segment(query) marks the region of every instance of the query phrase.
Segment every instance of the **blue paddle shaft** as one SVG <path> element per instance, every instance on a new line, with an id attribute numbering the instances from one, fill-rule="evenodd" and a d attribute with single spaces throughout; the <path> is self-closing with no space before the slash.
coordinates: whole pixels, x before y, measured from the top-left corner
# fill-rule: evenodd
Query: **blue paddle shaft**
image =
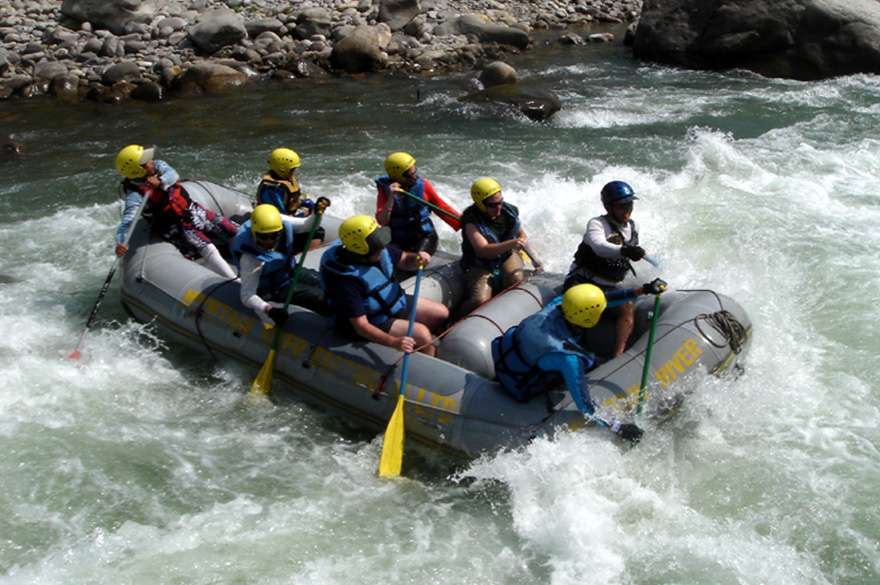
<path id="1" fill-rule="evenodd" d="M 416 277 L 416 281 L 412 298 L 412 301 L 409 313 L 409 319 L 407 331 L 407 337 L 412 337 L 414 327 L 416 312 L 416 308 L 420 291 L 421 278 L 422 274 L 422 268 L 420 267 L 417 272 Z M 405 353 L 403 360 L 400 384 L 400 394 L 404 396 L 407 381 L 410 353 Z"/>

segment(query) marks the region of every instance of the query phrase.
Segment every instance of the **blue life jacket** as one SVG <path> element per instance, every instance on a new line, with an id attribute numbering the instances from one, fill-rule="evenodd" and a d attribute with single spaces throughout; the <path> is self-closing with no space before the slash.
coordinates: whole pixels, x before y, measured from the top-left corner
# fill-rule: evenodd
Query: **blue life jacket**
<path id="1" fill-rule="evenodd" d="M 280 242 L 271 250 L 266 250 L 257 245 L 251 229 L 252 225 L 250 218 L 240 226 L 238 231 L 230 246 L 235 266 L 240 274 L 241 268 L 241 258 L 244 253 L 252 254 L 259 261 L 263 263 L 257 293 L 261 296 L 270 296 L 285 289 L 289 283 L 291 278 L 290 270 L 293 254 L 294 233 L 292 224 L 284 222 L 284 233 Z"/>
<path id="2" fill-rule="evenodd" d="M 364 298 L 364 309 L 368 321 L 375 326 L 380 326 L 406 308 L 406 296 L 403 290 L 393 278 L 394 267 L 388 249 L 383 249 L 378 264 L 346 264 L 340 261 L 339 254 L 343 250 L 341 242 L 337 239 L 322 256 L 320 268 L 322 276 L 322 284 L 327 291 L 327 287 L 323 280 L 323 274 L 327 272 L 356 281 Z M 328 300 L 332 297 L 328 294 Z"/>
<path id="3" fill-rule="evenodd" d="M 517 209 L 506 202 L 503 202 L 501 212 L 510 219 L 508 228 L 503 234 L 497 234 L 491 229 L 486 216 L 474 205 L 469 206 L 462 215 L 462 228 L 467 223 L 473 223 L 483 237 L 491 244 L 495 244 L 515 238 L 521 229 L 521 224 Z M 480 258 L 475 251 L 463 228 L 462 230 L 462 255 L 461 262 L 463 267 L 468 268 L 476 266 L 492 271 L 501 266 L 513 252 L 509 251 L 493 259 Z M 468 221 L 474 217 L 476 221 Z"/>
<path id="4" fill-rule="evenodd" d="M 593 355 L 582 348 L 566 322 L 560 308 L 562 297 L 560 296 L 552 300 L 539 312 L 529 317 L 516 326 L 511 327 L 502 335 L 492 341 L 492 351 L 497 377 L 506 391 L 518 400 L 525 401 L 544 392 L 549 385 L 554 385 L 562 381 L 561 373 L 541 370 L 537 364 L 540 358 L 550 352 L 566 353 L 577 356 L 582 362 L 585 371 L 592 367 L 594 360 Z"/>
<path id="5" fill-rule="evenodd" d="M 423 238 L 436 230 L 430 218 L 430 209 L 425 205 L 419 203 L 407 195 L 401 194 L 395 201 L 390 217 L 389 224 L 392 234 L 391 242 L 401 249 L 408 251 L 415 251 Z M 395 196 L 388 187 L 396 181 L 385 175 L 375 180 L 377 187 L 385 192 L 388 197 Z M 418 176 L 416 183 L 406 191 L 425 201 L 424 186 L 424 180 Z"/>

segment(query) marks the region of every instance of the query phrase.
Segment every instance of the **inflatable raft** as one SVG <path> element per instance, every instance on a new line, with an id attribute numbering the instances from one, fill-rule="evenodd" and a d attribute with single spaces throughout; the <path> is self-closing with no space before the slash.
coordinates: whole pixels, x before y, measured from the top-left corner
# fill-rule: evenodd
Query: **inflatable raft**
<path id="1" fill-rule="evenodd" d="M 437 358 L 418 353 L 411 356 L 405 406 L 406 437 L 471 455 L 501 447 L 515 447 L 563 426 L 580 426 L 587 422 L 563 387 L 524 403 L 513 400 L 495 381 L 490 347 L 492 339 L 537 310 L 559 293 L 563 275 L 533 274 L 523 284 L 504 291 L 447 330 L 439 339 Z M 129 312 L 139 321 L 155 321 L 175 339 L 188 345 L 259 366 L 265 361 L 273 331 L 266 331 L 252 311 L 240 304 L 238 285 L 181 256 L 175 247 L 153 236 L 142 218 L 133 228 L 129 253 L 125 256 L 122 301 Z M 331 319 L 292 305 L 275 360 L 274 384 L 284 383 L 307 400 L 317 402 L 378 431 L 384 429 L 397 403 L 402 354 L 394 349 L 341 335 L 334 329 Z M 650 416 L 689 387 L 684 378 L 735 369 L 748 346 L 752 326 L 742 307 L 729 297 L 709 291 L 671 291 L 662 295 L 651 362 L 645 413 Z M 624 354 L 589 371 L 590 392 L 602 415 L 613 418 L 615 411 L 632 411 L 637 401 L 654 298 L 642 297 L 637 305 L 634 342 Z M 456 258 L 439 252 L 422 278 L 421 294 L 452 307 L 463 297 L 463 282 Z M 192 198 L 210 209 L 230 217 L 250 212 L 253 200 L 241 193 L 209 182 L 188 181 L 183 184 Z M 590 332 L 589 346 L 601 354 L 609 350 L 614 333 L 613 323 L 603 321 Z M 328 243 L 334 239 L 340 221 L 327 216 L 324 220 Z M 305 265 L 317 269 L 321 254 L 321 249 L 310 252 Z M 411 277 L 403 285 L 410 290 L 415 282 Z"/>

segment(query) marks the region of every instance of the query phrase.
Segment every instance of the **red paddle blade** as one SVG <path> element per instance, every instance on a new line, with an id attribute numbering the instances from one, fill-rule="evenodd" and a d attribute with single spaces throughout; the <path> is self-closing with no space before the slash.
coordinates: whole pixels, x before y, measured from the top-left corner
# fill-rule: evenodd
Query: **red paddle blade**
<path id="1" fill-rule="evenodd" d="M 67 359 L 73 360 L 77 360 L 81 358 L 81 353 L 79 349 L 77 348 L 67 356 Z"/>

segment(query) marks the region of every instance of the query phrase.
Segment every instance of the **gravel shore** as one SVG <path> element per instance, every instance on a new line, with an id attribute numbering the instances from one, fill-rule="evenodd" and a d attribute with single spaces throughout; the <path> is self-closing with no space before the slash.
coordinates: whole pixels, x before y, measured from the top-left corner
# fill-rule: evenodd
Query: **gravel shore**
<path id="1" fill-rule="evenodd" d="M 424 74 L 472 68 L 534 46 L 533 32 L 551 30 L 559 43 L 576 44 L 614 40 L 609 34 L 584 34 L 591 23 L 628 23 L 638 19 L 642 0 L 540 0 L 532 2 L 489 0 L 312 0 L 300 1 L 258 0 L 72 0 L 56 1 L 8 0 L 0 6 L 0 99 L 25 98 L 49 94 L 68 101 L 93 100 L 113 104 L 130 98 L 156 102 L 172 95 L 222 90 L 258 80 L 285 80 L 334 74 L 352 74 L 381 71 Z"/>

